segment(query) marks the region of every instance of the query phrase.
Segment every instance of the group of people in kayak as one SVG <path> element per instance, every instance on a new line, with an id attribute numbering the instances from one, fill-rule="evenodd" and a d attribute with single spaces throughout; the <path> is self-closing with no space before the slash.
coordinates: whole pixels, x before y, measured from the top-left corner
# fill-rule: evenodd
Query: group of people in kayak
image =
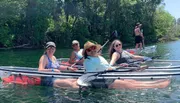
<path id="1" fill-rule="evenodd" d="M 83 64 L 84 68 L 87 73 L 94 72 L 98 72 L 106 70 L 112 70 L 114 65 L 118 64 L 122 66 L 128 66 L 128 59 L 132 58 L 135 59 L 139 59 L 144 60 L 144 57 L 131 54 L 126 51 L 122 49 L 122 42 L 119 40 L 114 40 L 111 44 L 109 49 L 110 63 L 108 63 L 106 59 L 102 57 L 100 52 L 102 48 L 101 49 L 101 45 L 88 41 L 84 44 L 84 48 L 80 50 L 80 45 L 78 41 L 75 39 L 72 43 L 73 53 L 72 51 L 71 56 L 69 62 L 69 63 L 74 64 L 72 63 Z M 167 87 L 171 80 L 167 79 L 160 80 L 154 81 L 140 81 L 129 79 L 103 79 L 93 80 L 92 79 L 91 83 L 93 87 L 119 88 L 129 89 L 133 89 L 154 88 L 163 88 Z M 46 49 L 44 53 L 41 57 L 39 61 L 39 66 L 38 70 L 40 71 L 51 72 L 59 72 L 62 70 L 68 70 L 75 71 L 78 69 L 71 67 L 67 66 L 59 65 L 54 54 L 56 50 L 56 46 L 54 42 L 47 42 L 46 45 Z M 67 88 L 68 87 L 75 88 L 79 88 L 78 84 L 77 83 L 77 79 L 68 79 L 70 78 L 65 79 L 59 78 L 45 77 L 41 77 L 41 85 L 46 86 L 63 87 Z"/>

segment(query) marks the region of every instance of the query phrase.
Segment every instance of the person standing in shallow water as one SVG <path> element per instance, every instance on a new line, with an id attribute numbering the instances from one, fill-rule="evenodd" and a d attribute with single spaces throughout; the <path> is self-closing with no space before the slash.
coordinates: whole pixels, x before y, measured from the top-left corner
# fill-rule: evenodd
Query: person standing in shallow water
<path id="1" fill-rule="evenodd" d="M 67 66 L 59 65 L 58 61 L 57 61 L 55 56 L 54 55 L 54 54 L 56 50 L 56 46 L 54 42 L 47 42 L 46 44 L 46 48 L 44 49 L 46 49 L 44 53 L 41 57 L 39 61 L 39 64 L 38 71 L 47 72 L 60 72 L 60 70 L 64 70 L 69 69 L 67 70 L 75 71 L 78 69 L 76 68 L 69 67 Z M 65 88 L 69 87 L 72 88 L 78 88 L 77 82 L 76 84 L 77 79 L 62 79 L 50 77 L 41 77 L 41 85 L 44 86 L 51 86 Z"/>
<path id="2" fill-rule="evenodd" d="M 80 44 L 77 40 L 73 40 L 72 42 L 72 46 L 73 50 L 70 57 L 69 63 L 72 64 L 77 63 L 75 64 L 83 65 L 84 60 L 83 57 L 82 53 L 83 49 L 80 49 Z"/>

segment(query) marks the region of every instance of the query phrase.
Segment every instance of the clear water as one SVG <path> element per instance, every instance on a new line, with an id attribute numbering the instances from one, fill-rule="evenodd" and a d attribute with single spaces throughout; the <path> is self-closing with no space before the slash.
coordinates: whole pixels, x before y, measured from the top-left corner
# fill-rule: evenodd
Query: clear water
<path id="1" fill-rule="evenodd" d="M 172 79 L 171 83 L 167 88 L 163 89 L 153 89 L 131 90 L 125 90 L 103 89 L 91 89 L 84 91 L 83 92 L 79 94 L 79 91 L 75 89 L 64 89 L 48 87 L 36 86 L 31 86 L 9 85 L 2 85 L 2 83 L 0 83 L 0 103 L 180 103 L 180 81 L 179 77 L 177 77 Z M 43 50 L 25 50 L 19 49 L 21 50 L 1 50 L 0 53 L 0 65 L 7 66 L 20 66 L 33 67 L 37 67 L 39 59 L 43 52 Z M 180 45 L 180 41 L 173 41 L 175 42 L 163 43 L 157 44 L 157 52 L 152 54 L 147 54 L 150 56 L 155 56 L 160 55 L 161 59 L 170 59 L 179 60 L 180 58 L 180 54 L 179 56 L 180 49 L 178 45 Z M 55 54 L 57 58 L 64 57 L 69 57 L 71 50 L 67 49 L 66 50 L 58 49 Z M 105 51 L 107 50 L 104 50 L 103 56 L 108 57 L 106 52 Z"/>

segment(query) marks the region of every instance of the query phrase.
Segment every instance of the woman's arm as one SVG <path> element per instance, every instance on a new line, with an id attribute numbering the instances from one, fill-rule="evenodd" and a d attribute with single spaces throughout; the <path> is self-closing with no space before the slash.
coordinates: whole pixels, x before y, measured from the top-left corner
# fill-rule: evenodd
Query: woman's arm
<path id="1" fill-rule="evenodd" d="M 114 52 L 112 55 L 110 63 L 110 65 L 115 65 L 116 61 L 120 58 L 120 55 L 118 53 Z"/>
<path id="2" fill-rule="evenodd" d="M 72 64 L 76 62 L 75 59 L 76 57 L 74 52 L 74 50 L 71 54 L 69 62 L 70 63 Z"/>
<path id="3" fill-rule="evenodd" d="M 75 71 L 79 69 L 67 66 L 59 65 L 58 71 L 59 70 L 68 70 Z M 57 60 L 55 56 L 53 56 L 54 61 L 58 61 Z M 58 63 L 59 62 L 57 62 L 57 63 Z"/>
<path id="4" fill-rule="evenodd" d="M 60 65 L 59 70 L 63 70 L 61 71 L 66 70 L 75 71 L 79 69 L 75 68 L 72 68 L 74 67 Z"/>
<path id="5" fill-rule="evenodd" d="M 144 60 L 144 56 L 134 55 L 126 51 L 125 50 L 126 54 L 127 54 L 133 59 L 137 59 Z"/>

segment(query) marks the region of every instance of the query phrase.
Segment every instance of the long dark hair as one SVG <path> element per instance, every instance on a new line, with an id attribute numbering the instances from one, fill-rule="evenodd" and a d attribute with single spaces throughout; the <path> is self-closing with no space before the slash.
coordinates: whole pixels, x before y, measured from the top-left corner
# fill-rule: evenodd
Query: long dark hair
<path id="1" fill-rule="evenodd" d="M 109 53 L 110 60 L 112 58 L 112 54 L 116 51 L 114 48 L 116 42 L 118 42 L 123 43 L 119 40 L 117 39 L 113 41 L 110 46 L 108 51 Z"/>
<path id="2" fill-rule="evenodd" d="M 89 59 L 87 54 L 85 49 L 84 54 L 84 59 Z"/>

